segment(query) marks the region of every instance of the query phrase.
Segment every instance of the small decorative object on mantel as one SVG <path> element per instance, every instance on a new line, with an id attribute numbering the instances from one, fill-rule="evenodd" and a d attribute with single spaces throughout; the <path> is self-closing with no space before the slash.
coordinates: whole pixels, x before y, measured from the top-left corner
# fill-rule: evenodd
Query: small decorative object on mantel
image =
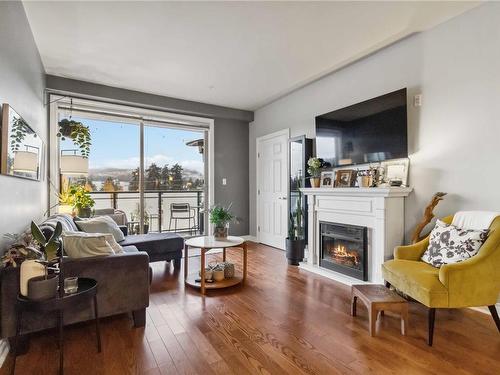
<path id="1" fill-rule="evenodd" d="M 335 173 L 336 178 L 335 179 L 335 187 L 350 187 L 354 186 L 356 179 L 357 171 L 355 170 L 347 169 L 345 170 L 337 170 Z"/>
<path id="2" fill-rule="evenodd" d="M 311 183 L 311 187 L 318 188 L 320 187 L 321 168 L 325 165 L 324 164 L 323 160 L 319 158 L 311 157 L 308 161 L 307 163 L 308 167 L 307 171 L 310 176 Z"/>
<path id="3" fill-rule="evenodd" d="M 357 171 L 357 183 L 358 187 L 365 188 L 370 187 L 371 183 L 371 178 L 368 174 L 368 170 L 360 170 L 362 171 Z"/>
<path id="4" fill-rule="evenodd" d="M 213 234 L 216 239 L 223 239 L 227 238 L 228 234 L 228 230 L 229 224 L 235 217 L 231 212 L 232 203 L 226 208 L 220 205 L 216 205 L 210 209 L 209 213 L 210 215 L 210 221 L 214 226 Z"/>
<path id="5" fill-rule="evenodd" d="M 376 167 L 370 166 L 370 167 L 368 170 L 368 174 L 370 178 L 371 182 L 369 186 L 370 187 L 377 187 L 379 183 L 380 175 L 380 171 L 378 167 Z"/>
<path id="6" fill-rule="evenodd" d="M 328 171 L 329 172 L 324 171 L 322 172 L 321 173 L 321 182 L 320 186 L 324 188 L 329 188 L 333 187 L 334 183 L 334 172 Z"/>
<path id="7" fill-rule="evenodd" d="M 442 192 L 435 193 L 430 202 L 425 209 L 423 218 L 416 228 L 412 236 L 411 243 L 415 244 L 427 236 L 421 236 L 421 232 L 425 227 L 435 216 L 433 212 L 434 209 L 440 201 L 444 199 L 444 197 L 448 193 Z"/>

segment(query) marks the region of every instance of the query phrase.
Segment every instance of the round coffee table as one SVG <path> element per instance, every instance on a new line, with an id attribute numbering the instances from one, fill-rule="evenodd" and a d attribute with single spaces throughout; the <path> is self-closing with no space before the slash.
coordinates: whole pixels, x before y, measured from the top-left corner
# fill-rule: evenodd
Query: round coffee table
<path id="1" fill-rule="evenodd" d="M 244 239 L 240 237 L 230 236 L 224 239 L 216 238 L 212 236 L 205 236 L 201 237 L 197 237 L 186 240 L 185 245 L 184 259 L 185 263 L 184 272 L 185 284 L 200 289 L 201 294 L 205 294 L 206 289 L 217 289 L 230 287 L 242 283 L 244 283 L 247 275 L 247 244 Z M 226 261 L 226 248 L 237 248 L 243 250 L 243 274 L 235 273 L 234 277 L 220 281 L 211 283 L 207 283 L 205 280 L 205 252 L 214 248 L 223 248 L 223 261 Z M 190 275 L 188 267 L 189 249 L 191 247 L 201 249 L 200 272 L 200 277 L 196 274 Z"/>

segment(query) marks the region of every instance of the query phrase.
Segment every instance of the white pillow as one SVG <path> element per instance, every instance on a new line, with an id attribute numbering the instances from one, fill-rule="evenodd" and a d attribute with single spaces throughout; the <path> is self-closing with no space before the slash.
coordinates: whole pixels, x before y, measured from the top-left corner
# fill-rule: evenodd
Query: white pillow
<path id="1" fill-rule="evenodd" d="M 114 220 L 108 216 L 99 216 L 94 218 L 82 220 L 75 221 L 78 228 L 83 231 L 89 233 L 108 233 L 112 234 L 116 241 L 119 242 L 124 240 L 124 235 Z"/>
<path id="2" fill-rule="evenodd" d="M 430 235 L 429 246 L 422 256 L 421 260 L 435 267 L 439 268 L 445 264 L 450 264 L 460 262 L 475 256 L 487 238 L 489 230 L 482 230 L 462 229 L 452 225 L 448 225 L 439 219 Z"/>
<path id="3" fill-rule="evenodd" d="M 104 235 L 107 243 L 110 245 L 116 255 L 117 254 L 123 253 L 123 249 L 121 245 L 117 243 L 115 239 L 112 234 L 106 233 L 102 235 Z"/>
<path id="4" fill-rule="evenodd" d="M 97 233 L 74 232 L 72 233 L 67 232 L 62 235 L 64 251 L 70 258 L 80 258 L 96 256 L 111 255 L 115 254 L 113 248 L 106 239 L 113 236 L 109 234 Z"/>

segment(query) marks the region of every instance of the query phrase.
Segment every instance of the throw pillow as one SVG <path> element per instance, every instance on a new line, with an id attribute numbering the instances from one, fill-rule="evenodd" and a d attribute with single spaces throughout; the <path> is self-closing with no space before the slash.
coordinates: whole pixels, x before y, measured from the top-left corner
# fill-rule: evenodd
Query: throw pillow
<path id="1" fill-rule="evenodd" d="M 439 269 L 442 265 L 456 263 L 470 258 L 477 254 L 480 248 L 488 236 L 489 230 L 476 230 L 462 229 L 452 225 L 448 225 L 442 221 L 438 220 L 435 227 L 430 234 L 429 246 L 422 256 L 421 260 Z"/>
<path id="2" fill-rule="evenodd" d="M 66 233 L 62 234 L 63 244 L 65 253 L 72 258 L 80 258 L 107 255 L 112 255 L 115 253 L 111 245 L 106 241 L 106 237 L 112 236 L 110 234 L 96 233 L 72 232 L 74 233 Z"/>
<path id="3" fill-rule="evenodd" d="M 123 249 L 121 245 L 117 243 L 115 239 L 112 234 L 106 233 L 104 235 L 107 242 L 111 247 L 116 255 L 117 254 L 123 253 Z"/>
<path id="4" fill-rule="evenodd" d="M 124 240 L 124 235 L 114 220 L 108 216 L 99 216 L 89 219 L 83 220 L 79 220 L 75 222 L 78 228 L 83 231 L 89 233 L 108 233 L 112 234 L 116 241 L 119 242 Z"/>

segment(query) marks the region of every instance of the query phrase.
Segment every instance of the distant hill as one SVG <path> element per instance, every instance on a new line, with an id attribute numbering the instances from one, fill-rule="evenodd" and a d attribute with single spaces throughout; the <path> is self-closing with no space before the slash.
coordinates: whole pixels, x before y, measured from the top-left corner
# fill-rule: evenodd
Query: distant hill
<path id="1" fill-rule="evenodd" d="M 105 181 L 109 177 L 125 182 L 129 182 L 131 179 L 133 169 L 111 168 L 98 168 L 96 169 L 89 169 L 89 179 L 92 181 Z M 202 174 L 197 171 L 189 169 L 183 169 L 183 177 L 186 179 L 193 178 L 191 179 L 202 178 Z"/>

